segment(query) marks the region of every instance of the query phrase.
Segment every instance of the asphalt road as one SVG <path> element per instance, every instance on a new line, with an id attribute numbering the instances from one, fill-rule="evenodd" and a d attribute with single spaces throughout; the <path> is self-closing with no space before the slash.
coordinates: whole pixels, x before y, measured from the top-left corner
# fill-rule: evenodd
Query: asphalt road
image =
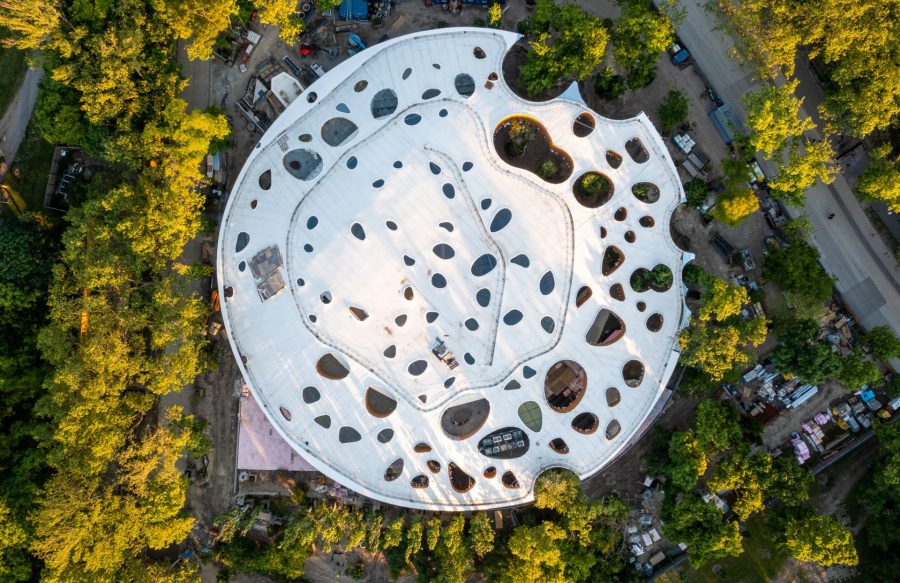
<path id="1" fill-rule="evenodd" d="M 825 269 L 837 278 L 836 287 L 862 326 L 867 329 L 879 325 L 887 325 L 900 336 L 900 268 L 892 252 L 873 229 L 864 211 L 843 176 L 838 176 L 832 185 L 817 184 L 807 191 L 805 209 L 790 209 L 794 215 L 804 213 L 813 225 L 812 243 L 820 250 Z M 715 89 L 726 102 L 731 103 L 743 118 L 746 112 L 740 98 L 758 85 L 751 71 L 742 67 L 732 56 L 733 41 L 718 28 L 716 15 L 707 11 L 705 1 L 685 0 L 681 3 L 688 14 L 677 33 L 692 53 L 695 61 Z M 798 95 L 804 98 L 804 108 L 813 113 L 824 98 L 821 89 L 805 64 L 797 65 L 797 75 L 800 79 Z M 808 133 L 810 138 L 822 138 L 818 129 Z M 836 215 L 831 221 L 827 218 L 832 212 Z M 895 360 L 892 364 L 896 370 L 899 363 Z M 812 117 L 818 122 L 818 114 Z"/>
<path id="2" fill-rule="evenodd" d="M 44 74 L 43 69 L 29 68 L 15 97 L 0 121 L 0 152 L 6 158 L 7 166 L 11 166 L 23 138 L 37 98 L 39 83 Z M 5 175 L 4 169 L 0 167 L 0 181 L 2 181 Z"/>

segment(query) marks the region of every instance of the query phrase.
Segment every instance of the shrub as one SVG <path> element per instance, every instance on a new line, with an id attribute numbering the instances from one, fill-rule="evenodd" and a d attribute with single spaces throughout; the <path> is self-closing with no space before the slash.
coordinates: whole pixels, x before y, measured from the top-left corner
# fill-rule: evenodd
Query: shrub
<path id="1" fill-rule="evenodd" d="M 694 208 L 698 208 L 704 204 L 707 198 L 709 191 L 709 187 L 706 182 L 699 178 L 695 178 L 683 185 L 686 196 L 686 201 L 688 205 Z"/>
<path id="2" fill-rule="evenodd" d="M 659 109 L 659 113 L 663 132 L 668 134 L 672 132 L 676 127 L 687 119 L 688 115 L 688 99 L 684 92 L 677 90 L 670 90 Z"/>
<path id="3" fill-rule="evenodd" d="M 602 100 L 610 101 L 618 98 L 622 96 L 626 89 L 626 81 L 624 77 L 617 75 L 611 67 L 608 67 L 596 76 L 594 82 L 594 87 L 597 94 Z"/>
<path id="4" fill-rule="evenodd" d="M 517 156 L 523 154 L 529 142 L 535 138 L 536 132 L 534 125 L 529 122 L 519 119 L 515 119 L 509 122 L 508 131 L 508 135 L 509 141 L 508 145 L 509 153 Z"/>
<path id="5" fill-rule="evenodd" d="M 557 175 L 559 169 L 555 162 L 551 160 L 547 160 L 540 165 L 538 171 L 541 177 L 545 179 L 550 179 Z"/>

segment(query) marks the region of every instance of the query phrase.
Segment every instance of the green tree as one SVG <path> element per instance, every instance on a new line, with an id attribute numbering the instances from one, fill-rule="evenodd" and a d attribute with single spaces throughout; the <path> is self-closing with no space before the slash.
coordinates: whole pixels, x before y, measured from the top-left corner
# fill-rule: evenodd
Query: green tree
<path id="1" fill-rule="evenodd" d="M 474 515 L 470 521 L 468 529 L 469 538 L 474 552 L 479 557 L 483 557 L 492 551 L 494 547 L 494 531 L 490 519 L 486 513 L 481 512 Z"/>
<path id="2" fill-rule="evenodd" d="M 32 566 L 28 551 L 30 540 L 24 521 L 16 517 L 5 501 L 0 497 L 0 578 L 4 581 L 27 581 L 31 579 L 32 573 Z"/>
<path id="3" fill-rule="evenodd" d="M 708 466 L 707 456 L 700 448 L 694 435 L 689 432 L 676 432 L 671 437 L 669 445 L 668 455 L 670 462 L 668 473 L 670 481 L 677 489 L 686 492 L 692 490 L 698 479 L 704 475 Z"/>
<path id="4" fill-rule="evenodd" d="M 549 583 L 563 583 L 567 580 L 564 575 L 565 566 L 559 544 L 566 536 L 565 531 L 553 522 L 545 521 L 535 526 L 521 526 L 515 529 L 508 541 L 509 559 L 498 581 L 500 583 L 520 583 L 524 581 L 539 581 Z"/>
<path id="5" fill-rule="evenodd" d="M 472 550 L 464 535 L 465 518 L 462 514 L 456 513 L 441 530 L 440 542 L 435 550 L 435 556 L 437 560 L 438 570 L 437 583 L 464 583 L 472 569 L 473 563 Z"/>
<path id="6" fill-rule="evenodd" d="M 883 202 L 891 212 L 900 213 L 900 159 L 891 156 L 891 144 L 885 144 L 871 152 L 872 161 L 860 177 L 857 186 L 858 193 L 863 200 L 874 202 Z"/>
<path id="7" fill-rule="evenodd" d="M 735 452 L 717 463 L 715 476 L 708 482 L 709 490 L 716 492 L 726 490 L 735 492 L 737 497 L 731 508 L 740 521 L 746 520 L 750 515 L 764 510 L 766 489 L 772 470 L 772 459 L 768 453 L 762 452 L 749 457 Z"/>
<path id="8" fill-rule="evenodd" d="M 538 171 L 541 177 L 548 180 L 553 178 L 559 171 L 558 167 L 554 161 L 550 160 L 545 160 L 539 167 Z"/>
<path id="9" fill-rule="evenodd" d="M 395 518 L 389 522 L 384 530 L 382 548 L 387 549 L 395 548 L 399 546 L 403 539 L 405 520 L 405 516 L 402 515 Z"/>
<path id="10" fill-rule="evenodd" d="M 60 8 L 56 3 L 43 0 L 1 0 L 0 5 L 0 28 L 5 29 L 11 33 L 10 37 L 5 39 L 4 44 L 16 46 L 22 50 L 37 49 L 49 43 L 53 35 L 59 31 L 61 17 Z"/>
<path id="11" fill-rule="evenodd" d="M 684 188 L 686 196 L 686 203 L 693 208 L 699 208 L 706 202 L 709 192 L 709 187 L 706 182 L 699 178 L 695 178 L 684 184 Z"/>
<path id="12" fill-rule="evenodd" d="M 840 368 L 836 377 L 846 389 L 853 391 L 860 390 L 863 385 L 872 385 L 880 381 L 882 376 L 875 363 L 866 357 L 858 350 L 853 350 L 850 354 L 841 359 Z"/>
<path id="13" fill-rule="evenodd" d="M 488 26 L 495 28 L 500 28 L 503 12 L 502 7 L 499 2 L 495 2 L 490 5 L 488 9 Z"/>
<path id="14" fill-rule="evenodd" d="M 807 243 L 802 229 L 796 232 L 791 232 L 789 225 L 788 236 L 789 243 L 786 247 L 769 249 L 763 265 L 762 273 L 764 277 L 780 285 L 785 291 L 793 293 L 817 303 L 821 303 L 831 295 L 834 282 L 833 278 L 824 272 L 819 262 L 819 251 Z"/>
<path id="15" fill-rule="evenodd" d="M 405 545 L 404 556 L 407 564 L 412 564 L 415 556 L 421 551 L 424 533 L 424 525 L 421 519 L 418 515 L 410 516 L 410 522 L 405 535 Z"/>
<path id="16" fill-rule="evenodd" d="M 669 134 L 680 124 L 687 120 L 689 108 L 687 96 L 685 93 L 679 90 L 670 90 L 667 94 L 659 109 L 659 114 L 663 133 Z"/>
<path id="17" fill-rule="evenodd" d="M 613 33 L 613 56 L 617 64 L 626 69 L 638 68 L 643 64 L 656 62 L 659 53 L 670 47 L 674 40 L 674 26 L 668 15 L 656 11 L 649 0 L 618 0 L 621 10 L 621 17 L 616 21 Z"/>
<path id="18" fill-rule="evenodd" d="M 774 180 L 768 181 L 773 197 L 793 206 L 802 207 L 806 190 L 815 184 L 817 180 L 827 185 L 833 181 L 836 170 L 833 150 L 827 139 L 817 142 L 805 141 L 801 147 L 798 142 L 792 142 L 788 155 L 788 161 L 779 163 L 778 175 Z"/>
<path id="19" fill-rule="evenodd" d="M 279 38 L 289 46 L 293 45 L 304 29 L 304 21 L 296 14 L 297 8 L 297 0 L 257 0 L 260 23 L 279 26 Z"/>
<path id="20" fill-rule="evenodd" d="M 607 101 L 612 101 L 622 96 L 626 89 L 626 79 L 620 75 L 616 74 L 612 67 L 607 67 L 596 75 L 594 81 L 594 87 L 595 91 L 600 98 Z"/>
<path id="21" fill-rule="evenodd" d="M 852 533 L 842 525 L 832 518 L 819 516 L 810 516 L 803 519 L 792 519 L 787 522 L 784 536 L 785 540 L 784 547 L 795 559 L 802 561 L 813 561 L 825 567 L 837 564 L 843 564 L 852 566 L 858 564 L 858 556 L 854 546 Z"/>
<path id="22" fill-rule="evenodd" d="M 186 50 L 188 58 L 194 60 L 209 60 L 212 56 L 212 52 L 217 36 L 229 27 L 231 18 L 239 12 L 236 0 L 203 0 L 186 3 L 174 0 L 154 0 L 154 7 L 163 20 L 170 26 L 173 34 L 177 38 L 183 40 L 192 39 Z"/>
<path id="23" fill-rule="evenodd" d="M 829 344 L 818 339 L 820 331 L 817 323 L 810 320 L 788 320 L 779 326 L 776 331 L 781 343 L 776 349 L 773 356 L 781 372 L 794 374 L 809 384 L 819 384 L 826 378 L 833 378 L 837 376 L 841 369 L 840 359 L 832 352 Z"/>
<path id="24" fill-rule="evenodd" d="M 691 424 L 691 428 L 701 451 L 710 456 L 723 452 L 742 443 L 740 426 L 738 422 L 738 414 L 734 407 L 719 403 L 711 399 L 705 399 L 698 404 Z"/>
<path id="25" fill-rule="evenodd" d="M 737 522 L 723 520 L 722 512 L 712 503 L 706 503 L 693 496 L 687 496 L 673 508 L 671 519 L 663 525 L 663 530 L 668 539 L 673 542 L 684 542 L 688 548 L 688 557 L 692 567 L 699 568 L 717 559 L 739 556 L 743 552 L 742 541 Z"/>
<path id="26" fill-rule="evenodd" d="M 883 361 L 887 361 L 894 358 L 900 358 L 900 341 L 890 328 L 882 325 L 871 328 L 865 335 L 863 339 L 864 344 L 876 358 Z"/>
<path id="27" fill-rule="evenodd" d="M 601 21 L 583 11 L 576 4 L 567 4 L 559 8 L 553 0 L 537 0 L 534 14 L 528 26 L 539 33 L 530 44 L 531 49 L 519 71 L 520 75 L 519 82 L 531 97 L 549 89 L 555 84 L 567 78 L 583 79 L 589 76 L 604 59 L 609 36 Z"/>
<path id="28" fill-rule="evenodd" d="M 815 128 L 815 123 L 809 118 L 801 118 L 797 115 L 804 101 L 793 96 L 800 81 L 795 79 L 780 86 L 766 84 L 763 88 L 745 95 L 742 99 L 747 109 L 747 125 L 751 131 L 750 142 L 753 148 L 771 159 L 780 154 L 791 140 L 801 138 L 804 132 Z"/>
<path id="29" fill-rule="evenodd" d="M 728 196 L 724 196 L 720 197 L 712 213 L 716 219 L 725 224 L 733 227 L 738 225 L 748 218 L 748 217 L 760 209 L 760 204 L 758 198 L 751 188 L 747 187 L 740 190 Z"/>

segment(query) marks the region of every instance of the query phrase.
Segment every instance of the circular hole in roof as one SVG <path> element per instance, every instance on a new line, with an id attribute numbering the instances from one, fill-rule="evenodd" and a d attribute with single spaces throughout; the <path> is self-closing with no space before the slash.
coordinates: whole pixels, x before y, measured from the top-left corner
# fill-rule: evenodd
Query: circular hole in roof
<path id="1" fill-rule="evenodd" d="M 354 86 L 354 91 L 358 93 L 364 91 L 368 85 L 368 81 L 366 80 L 359 80 Z"/>
<path id="2" fill-rule="evenodd" d="M 487 479 L 491 479 L 495 477 L 497 472 L 495 466 L 488 466 L 483 472 L 483 476 Z"/>
<path id="3" fill-rule="evenodd" d="M 424 373 L 428 366 L 426 361 L 422 360 L 416 360 L 408 365 L 408 373 L 413 376 L 419 376 Z"/>
<path id="4" fill-rule="evenodd" d="M 504 390 L 516 390 L 521 388 L 521 384 L 517 381 L 515 380 L 511 380 L 504 386 Z"/>
<path id="5" fill-rule="evenodd" d="M 542 427 L 542 414 L 541 409 L 538 403 L 534 401 L 526 401 L 519 406 L 518 411 L 518 415 L 523 423 L 533 432 L 539 432 Z"/>
<path id="6" fill-rule="evenodd" d="M 486 58 L 486 54 L 484 50 L 480 47 L 476 46 L 473 50 L 473 54 L 475 58 L 480 60 Z"/>
<path id="7" fill-rule="evenodd" d="M 384 418 L 393 413 L 397 406 L 397 401 L 372 387 L 369 387 L 366 392 L 365 397 L 366 408 L 369 414 L 377 418 Z"/>
<path id="8" fill-rule="evenodd" d="M 613 407 L 617 405 L 621 400 L 621 395 L 618 389 L 614 387 L 609 387 L 606 391 L 606 399 L 608 407 Z"/>
<path id="9" fill-rule="evenodd" d="M 288 421 L 291 421 L 292 417 L 290 410 L 282 406 L 280 407 L 279 408 L 280 412 L 284 418 Z"/>
<path id="10" fill-rule="evenodd" d="M 445 196 L 449 199 L 453 199 L 455 195 L 455 189 L 451 183 L 445 183 L 442 187 L 442 191 Z"/>
<path id="11" fill-rule="evenodd" d="M 637 360 L 629 360 L 623 367 L 622 374 L 626 385 L 632 388 L 638 387 L 641 383 L 643 379 L 645 369 L 643 363 Z"/>
<path id="12" fill-rule="evenodd" d="M 492 201 L 490 198 L 486 198 L 481 200 L 480 205 L 482 210 L 487 210 L 491 205 Z"/>
<path id="13" fill-rule="evenodd" d="M 517 324 L 522 320 L 523 316 L 522 312 L 518 310 L 514 309 L 506 313 L 503 318 L 503 321 L 506 325 L 513 326 Z"/>
<path id="14" fill-rule="evenodd" d="M 462 166 L 462 171 L 467 172 L 473 168 L 473 163 L 468 161 L 465 161 Z"/>
<path id="15" fill-rule="evenodd" d="M 329 415 L 321 415 L 314 418 L 314 420 L 317 424 L 326 429 L 330 428 L 331 424 L 331 419 Z"/>
<path id="16" fill-rule="evenodd" d="M 616 437 L 620 433 L 621 429 L 621 425 L 617 420 L 613 419 L 607 426 L 606 431 L 606 439 L 610 440 Z"/>
<path id="17" fill-rule="evenodd" d="M 549 334 L 553 333 L 555 326 L 555 322 L 552 318 L 548 316 L 544 316 L 540 322 L 542 328 L 545 332 Z"/>
<path id="18" fill-rule="evenodd" d="M 429 168 L 432 173 L 432 174 L 436 175 L 440 174 L 441 170 L 440 166 L 433 162 L 429 162 Z"/>
<path id="19" fill-rule="evenodd" d="M 590 171 L 581 175 L 575 182 L 573 186 L 573 193 L 577 202 L 587 208 L 598 208 L 607 202 L 612 198 L 614 190 L 612 181 L 605 175 L 599 172 L 594 171 Z"/>
<path id="20" fill-rule="evenodd" d="M 587 136 L 595 129 L 595 121 L 592 115 L 586 112 L 584 112 L 577 116 L 573 124 L 573 132 L 576 137 L 580 137 L 582 138 Z"/>
<path id="21" fill-rule="evenodd" d="M 314 323 L 317 321 L 317 316 L 313 314 L 310 314 L 308 317 L 311 322 Z"/>
<path id="22" fill-rule="evenodd" d="M 446 279 L 443 275 L 439 273 L 435 273 L 431 278 L 431 282 L 434 287 L 440 289 L 446 287 L 447 283 Z"/>
<path id="23" fill-rule="evenodd" d="M 476 331 L 479 327 L 478 321 L 473 318 L 469 318 L 465 321 L 465 325 L 468 330 L 472 331 Z"/>
<path id="24" fill-rule="evenodd" d="M 564 455 L 569 453 L 569 448 L 565 441 L 561 438 L 554 438 L 548 444 L 551 449 L 556 453 Z"/>
<path id="25" fill-rule="evenodd" d="M 599 427 L 599 419 L 595 414 L 588 412 L 584 412 L 579 414 L 572 420 L 571 425 L 574 430 L 582 434 L 593 434 Z"/>
<path id="26" fill-rule="evenodd" d="M 439 117 L 443 118 L 448 116 L 448 110 L 446 109 L 441 109 L 439 112 Z"/>
<path id="27" fill-rule="evenodd" d="M 470 437 L 480 430 L 488 418 L 490 411 L 490 402 L 484 398 L 449 407 L 442 412 L 440 423 L 442 428 L 447 435 L 456 440 L 463 440 Z"/>
<path id="28" fill-rule="evenodd" d="M 592 289 L 588 286 L 582 286 L 578 291 L 576 295 L 575 304 L 576 308 L 581 307 L 592 295 Z"/>
<path id="29" fill-rule="evenodd" d="M 632 231 L 628 231 L 624 234 L 624 238 L 626 242 L 630 243 L 634 243 L 636 240 L 636 236 L 634 232 Z"/>
<path id="30" fill-rule="evenodd" d="M 497 81 L 498 79 L 498 74 L 495 72 L 491 72 L 488 77 L 489 80 L 492 81 Z"/>
<path id="31" fill-rule="evenodd" d="M 238 266 L 239 271 L 242 272 L 244 271 L 246 267 L 246 263 L 245 261 L 241 261 Z"/>
<path id="32" fill-rule="evenodd" d="M 456 90 L 461 96 L 468 97 L 474 94 L 475 90 L 475 81 L 469 74 L 461 73 L 455 77 L 454 83 Z"/>
<path id="33" fill-rule="evenodd" d="M 414 298 L 414 292 L 412 288 L 407 286 L 404 290 L 403 294 L 405 299 L 409 301 L 413 300 Z"/>
<path id="34" fill-rule="evenodd" d="M 433 63 L 432 65 L 434 69 L 440 70 L 441 68 L 440 64 L 436 63 Z"/>
<path id="35" fill-rule="evenodd" d="M 424 489 L 429 487 L 429 480 L 428 476 L 420 474 L 412 478 L 410 482 L 411 487 L 415 489 Z"/>
<path id="36" fill-rule="evenodd" d="M 424 100 L 432 99 L 440 95 L 440 90 L 434 88 L 430 88 L 423 92 L 421 98 Z"/>
<path id="37" fill-rule="evenodd" d="M 524 268 L 528 268 L 530 265 L 530 261 L 528 257 L 524 254 L 520 254 L 510 259 L 511 263 L 518 265 Z"/>
<path id="38" fill-rule="evenodd" d="M 257 207 L 258 203 L 257 199 L 253 199 L 250 203 L 250 207 L 251 209 L 255 209 Z"/>
<path id="39" fill-rule="evenodd" d="M 529 379 L 535 376 L 537 373 L 534 369 L 529 366 L 524 366 L 523 369 L 523 375 L 525 379 Z"/>
<path id="40" fill-rule="evenodd" d="M 232 286 L 226 286 L 224 290 L 224 294 L 226 298 L 230 298 L 234 295 L 234 291 Z"/>
<path id="41" fill-rule="evenodd" d="M 313 103 L 315 102 L 317 98 L 317 94 L 314 92 L 309 92 L 308 91 L 306 100 L 307 99 L 308 103 Z"/>
<path id="42" fill-rule="evenodd" d="M 271 170 L 267 170 L 259 175 L 258 181 L 259 185 L 262 190 L 269 190 L 271 187 Z"/>
<path id="43" fill-rule="evenodd" d="M 315 151 L 301 148 L 289 151 L 283 158 L 283 162 L 284 166 L 291 175 L 298 179 L 306 181 L 315 178 L 321 171 L 323 167 L 323 163 L 320 155 Z"/>
<path id="44" fill-rule="evenodd" d="M 607 236 L 607 232 L 606 228 L 601 226 L 600 229 L 600 238 L 602 239 L 606 237 Z"/>
<path id="45" fill-rule="evenodd" d="M 476 293 L 476 300 L 478 304 L 482 307 L 487 307 L 490 303 L 491 298 L 491 294 L 490 290 L 486 288 L 481 288 Z"/>
<path id="46" fill-rule="evenodd" d="M 650 204 L 657 202 L 660 195 L 660 190 L 655 184 L 648 182 L 640 182 L 633 185 L 631 189 L 634 196 L 642 202 Z"/>
<path id="47" fill-rule="evenodd" d="M 383 179 L 378 179 L 372 183 L 373 188 L 382 188 L 385 182 Z"/>
<path id="48" fill-rule="evenodd" d="M 623 286 L 619 283 L 615 283 L 610 288 L 610 296 L 614 299 L 621 301 L 625 301 L 625 295 Z"/>
<path id="49" fill-rule="evenodd" d="M 443 228 L 449 232 L 453 232 L 454 231 L 454 227 L 452 223 L 448 222 L 443 222 L 439 223 L 439 226 Z"/>
<path id="50" fill-rule="evenodd" d="M 630 284 L 633 290 L 641 294 L 651 288 L 654 292 L 664 292 L 671 288 L 673 281 L 673 275 L 669 267 L 663 264 L 657 264 L 651 271 L 644 268 L 639 268 L 632 273 L 630 280 Z"/>
<path id="51" fill-rule="evenodd" d="M 355 123 L 346 118 L 336 117 L 328 120 L 323 124 L 320 131 L 323 141 L 330 146 L 335 147 L 339 146 L 354 137 L 358 132 L 358 128 Z"/>
<path id="52" fill-rule="evenodd" d="M 483 254 L 474 261 L 471 270 L 472 275 L 478 277 L 483 276 L 491 272 L 497 265 L 497 260 L 492 254 Z"/>
<path id="53" fill-rule="evenodd" d="M 349 114 L 350 110 L 348 106 L 344 103 L 340 103 L 336 106 L 336 110 L 342 113 L 346 113 Z"/>
<path id="54" fill-rule="evenodd" d="M 467 351 L 464 355 L 464 360 L 467 364 L 471 365 L 475 365 L 475 360 L 473 356 L 469 353 Z"/>
<path id="55" fill-rule="evenodd" d="M 392 221 L 389 220 L 385 222 L 386 226 L 389 230 L 396 231 L 398 227 L 396 223 Z"/>
<path id="56" fill-rule="evenodd" d="M 389 428 L 385 428 L 380 431 L 377 435 L 377 440 L 381 443 L 386 443 L 390 442 L 394 435 L 394 431 Z"/>
<path id="57" fill-rule="evenodd" d="M 472 476 L 462 470 L 455 463 L 451 462 L 448 465 L 448 475 L 452 488 L 458 493 L 465 493 L 471 490 L 475 485 L 476 481 Z"/>
<path id="58" fill-rule="evenodd" d="M 608 276 L 615 272 L 624 263 L 625 257 L 623 252 L 617 247 L 613 245 L 606 246 L 602 260 L 601 271 L 603 276 Z"/>
<path id="59" fill-rule="evenodd" d="M 520 484 L 514 473 L 511 471 L 506 471 L 501 477 L 501 482 L 504 487 L 511 489 L 518 489 L 520 486 Z"/>
<path id="60" fill-rule="evenodd" d="M 407 316 L 404 314 L 402 314 L 395 317 L 395 324 L 399 327 L 403 327 L 407 321 Z"/>
<path id="61" fill-rule="evenodd" d="M 508 225 L 512 217 L 512 212 L 507 208 L 502 208 L 494 216 L 489 227 L 491 232 L 498 232 Z"/>
<path id="62" fill-rule="evenodd" d="M 429 470 L 433 473 L 438 473 L 441 468 L 441 463 L 435 460 L 427 460 L 426 464 Z"/>
<path id="63" fill-rule="evenodd" d="M 383 351 L 383 355 L 387 358 L 394 358 L 396 355 L 396 346 L 394 345 L 390 345 Z"/>
<path id="64" fill-rule="evenodd" d="M 617 315 L 606 308 L 602 308 L 597 314 L 585 337 L 586 342 L 593 346 L 607 346 L 619 340 L 624 336 L 625 330 L 625 324 Z"/>
<path id="65" fill-rule="evenodd" d="M 239 232 L 236 239 L 235 248 L 236 253 L 240 252 L 248 246 L 250 239 L 249 234 L 245 232 Z"/>
<path id="66" fill-rule="evenodd" d="M 306 133 L 299 136 L 299 141 L 305 143 L 311 142 L 313 138 L 311 134 Z"/>
<path id="67" fill-rule="evenodd" d="M 430 324 L 437 320 L 438 316 L 439 316 L 438 312 L 431 311 L 426 313 L 426 322 Z"/>
<path id="68" fill-rule="evenodd" d="M 414 451 L 417 453 L 427 453 L 432 451 L 432 447 L 428 444 L 423 442 L 418 442 L 414 447 Z"/>
<path id="69" fill-rule="evenodd" d="M 305 281 L 301 278 L 298 278 L 297 281 L 297 285 L 302 287 L 303 286 L 305 285 Z"/>
<path id="70" fill-rule="evenodd" d="M 317 402 L 320 398 L 320 393 L 315 387 L 309 386 L 302 389 L 302 398 L 305 403 L 310 404 Z"/>
<path id="71" fill-rule="evenodd" d="M 615 211 L 614 216 L 615 220 L 620 221 L 624 221 L 627 217 L 627 211 L 624 207 L 620 207 Z"/>
<path id="72" fill-rule="evenodd" d="M 341 429 L 338 433 L 338 440 L 342 443 L 353 443 L 359 441 L 362 437 L 359 432 L 351 427 L 341 427 Z"/>
<path id="73" fill-rule="evenodd" d="M 661 330 L 663 323 L 663 316 L 658 313 L 654 313 L 647 319 L 646 324 L 647 329 L 652 332 L 658 332 Z"/>
<path id="74" fill-rule="evenodd" d="M 307 244 L 304 245 L 304 250 L 309 253 L 313 252 L 314 249 L 312 245 L 307 243 Z"/>
<path id="75" fill-rule="evenodd" d="M 655 224 L 654 218 L 648 215 L 645 215 L 639 219 L 639 223 L 642 227 L 649 228 L 653 227 Z"/>
<path id="76" fill-rule="evenodd" d="M 340 380 L 346 378 L 349 374 L 349 370 L 347 366 L 339 360 L 336 356 L 331 353 L 327 353 L 318 359 L 316 369 L 319 375 L 330 380 Z"/>
<path id="77" fill-rule="evenodd" d="M 649 154 L 639 137 L 634 137 L 627 141 L 625 145 L 626 151 L 633 161 L 640 163 L 646 163 L 649 159 Z"/>
<path id="78" fill-rule="evenodd" d="M 454 257 L 455 253 L 452 247 L 447 244 L 441 243 L 433 246 L 433 252 L 437 257 L 441 259 L 448 260 Z"/>
<path id="79" fill-rule="evenodd" d="M 306 228 L 310 230 L 314 229 L 317 225 L 318 225 L 319 221 L 317 217 L 313 215 L 309 217 L 306 224 Z"/>
<path id="80" fill-rule="evenodd" d="M 554 410 L 561 413 L 565 413 L 574 409 L 582 399 L 586 391 L 587 385 L 587 375 L 582 366 L 573 360 L 562 360 L 553 365 L 546 373 L 544 385 L 544 394 L 548 404 Z"/>
<path id="81" fill-rule="evenodd" d="M 412 266 L 415 264 L 415 260 L 412 258 L 406 255 L 403 256 L 404 263 L 408 266 Z"/>
<path id="82" fill-rule="evenodd" d="M 646 307 L 646 303 L 642 301 L 638 301 L 636 304 L 636 307 L 639 312 L 641 312 L 645 311 Z"/>
<path id="83" fill-rule="evenodd" d="M 555 280 L 552 271 L 547 271 L 541 278 L 539 284 L 539 288 L 542 295 L 549 295 L 554 290 L 555 286 Z"/>
<path id="84" fill-rule="evenodd" d="M 393 167 L 397 169 L 402 168 L 403 165 L 401 161 L 398 160 L 393 163 Z"/>
<path id="85" fill-rule="evenodd" d="M 356 168 L 358 164 L 358 159 L 354 156 L 352 156 L 346 160 L 346 166 L 350 169 L 354 169 Z"/>
<path id="86" fill-rule="evenodd" d="M 606 150 L 606 160 L 611 168 L 616 169 L 620 167 L 623 160 L 622 156 L 615 152 L 611 150 Z"/>
<path id="87" fill-rule="evenodd" d="M 449 388 L 455 381 L 455 377 L 449 377 L 449 378 L 445 380 L 443 384 L 445 388 Z"/>
<path id="88" fill-rule="evenodd" d="M 404 123 L 408 125 L 413 126 L 419 123 L 422 119 L 419 114 L 412 113 L 406 115 L 404 119 Z"/>
<path id="89" fill-rule="evenodd" d="M 388 466 L 384 473 L 384 480 L 389 482 L 395 480 L 401 476 L 404 465 L 404 461 L 402 458 L 398 458 Z"/>
<path id="90" fill-rule="evenodd" d="M 390 89 L 383 89 L 374 94 L 370 104 L 370 110 L 373 118 L 380 119 L 392 114 L 396 111 L 399 102 L 396 93 Z M 411 114 L 406 117 L 408 125 L 415 125 L 408 121 L 411 116 L 416 114 Z"/>
<path id="91" fill-rule="evenodd" d="M 325 291 L 320 294 L 320 300 L 325 304 L 329 304 L 332 300 L 332 295 L 329 291 Z"/>
<path id="92" fill-rule="evenodd" d="M 410 68 L 406 68 L 402 74 L 402 79 L 405 80 L 411 75 L 412 71 L 412 69 Z"/>

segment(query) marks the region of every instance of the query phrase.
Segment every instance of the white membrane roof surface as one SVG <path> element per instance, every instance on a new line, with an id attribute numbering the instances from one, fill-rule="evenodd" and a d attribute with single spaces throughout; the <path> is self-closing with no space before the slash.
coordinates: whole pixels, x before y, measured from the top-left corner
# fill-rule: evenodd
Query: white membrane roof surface
<path id="1" fill-rule="evenodd" d="M 382 42 L 337 66 L 293 102 L 263 137 L 242 170 L 227 204 L 219 239 L 219 281 L 225 327 L 247 383 L 277 431 L 318 469 L 365 495 L 403 506 L 450 510 L 499 507 L 532 501 L 534 479 L 548 467 L 567 467 L 584 478 L 599 471 L 623 448 L 656 403 L 678 359 L 677 333 L 686 322 L 680 271 L 689 257 L 670 239 L 669 220 L 684 194 L 663 142 L 645 115 L 622 121 L 603 119 L 571 96 L 537 104 L 515 96 L 499 75 L 505 53 L 519 38 L 513 33 L 480 29 L 443 29 Z M 513 116 L 522 116 L 542 126 L 563 158 L 571 161 L 571 175 L 557 185 L 503 161 L 494 148 L 494 134 Z M 612 198 L 595 209 L 576 201 L 575 185 L 587 171 L 603 173 L 613 184 Z M 673 282 L 667 290 L 634 291 L 632 273 L 659 265 L 670 268 Z M 578 116 L 595 128 L 582 138 L 573 131 Z M 635 197 L 632 185 L 650 184 L 651 199 Z M 604 256 L 620 263 L 612 272 L 603 273 Z M 633 380 L 628 387 L 622 373 L 626 367 Z"/>

